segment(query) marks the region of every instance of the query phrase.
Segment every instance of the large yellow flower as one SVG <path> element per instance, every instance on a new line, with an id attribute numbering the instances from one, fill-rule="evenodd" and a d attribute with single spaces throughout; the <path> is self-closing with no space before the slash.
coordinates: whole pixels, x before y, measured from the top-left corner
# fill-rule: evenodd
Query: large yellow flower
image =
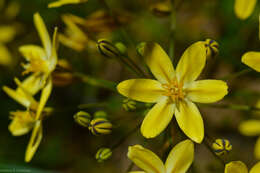
<path id="1" fill-rule="evenodd" d="M 165 164 L 163 164 L 163 163 L 159 157 L 151 151 L 142 147 L 143 146 L 137 145 L 129 147 L 128 153 L 128 157 L 140 168 L 144 170 L 146 172 L 140 171 L 134 171 L 130 173 L 183 173 L 187 171 L 192 163 L 194 158 L 194 145 L 192 141 L 190 140 L 186 140 L 177 144 L 170 152 L 166 160 Z"/>
<path id="2" fill-rule="evenodd" d="M 197 107 L 193 102 L 206 103 L 210 103 L 215 102 L 223 98 L 227 93 L 227 86 L 225 82 L 218 80 L 203 80 L 195 81 L 198 77 L 205 65 L 206 59 L 206 49 L 203 42 L 197 42 L 190 46 L 183 54 L 175 70 L 169 58 L 162 48 L 157 43 L 147 43 L 144 49 L 144 58 L 151 71 L 157 80 L 147 79 L 132 79 L 121 82 L 117 87 L 119 93 L 134 100 L 151 103 L 156 103 L 154 107 L 149 111 L 144 120 L 141 127 L 141 131 L 144 137 L 149 138 L 155 137 L 165 129 L 171 120 L 174 114 L 179 125 L 183 132 L 195 142 L 200 143 L 204 137 L 204 127 L 201 115 Z"/>
<path id="3" fill-rule="evenodd" d="M 243 162 L 239 161 L 233 161 L 225 165 L 225 173 L 248 173 L 248 169 L 246 165 Z M 249 172 L 250 173 L 259 173 L 260 171 L 260 162 L 257 163 L 253 166 Z"/>
<path id="4" fill-rule="evenodd" d="M 235 13 L 237 17 L 243 20 L 248 18 L 252 13 L 256 5 L 257 1 L 258 0 L 235 0 L 235 4 L 234 7 Z"/>

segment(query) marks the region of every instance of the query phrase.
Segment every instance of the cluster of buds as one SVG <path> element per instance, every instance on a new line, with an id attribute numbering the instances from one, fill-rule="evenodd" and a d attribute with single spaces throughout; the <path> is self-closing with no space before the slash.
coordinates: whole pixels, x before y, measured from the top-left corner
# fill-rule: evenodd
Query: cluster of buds
<path id="1" fill-rule="evenodd" d="M 232 146 L 229 140 L 225 139 L 216 139 L 214 143 L 213 142 L 212 147 L 216 155 L 221 156 L 219 155 L 224 155 L 231 151 L 232 150 Z"/>
<path id="2" fill-rule="evenodd" d="M 112 156 L 112 152 L 110 148 L 101 148 L 97 151 L 96 156 L 96 158 L 98 162 L 103 162 L 108 159 Z"/>
<path id="3" fill-rule="evenodd" d="M 80 111 L 74 115 L 74 119 L 76 123 L 77 123 L 83 127 L 87 127 L 92 133 L 94 135 L 103 135 L 110 134 L 112 131 L 112 123 L 107 119 L 107 115 L 105 112 L 101 111 L 99 111 L 94 114 L 94 118 L 92 119 L 91 115 L 89 113 L 82 111 Z"/>

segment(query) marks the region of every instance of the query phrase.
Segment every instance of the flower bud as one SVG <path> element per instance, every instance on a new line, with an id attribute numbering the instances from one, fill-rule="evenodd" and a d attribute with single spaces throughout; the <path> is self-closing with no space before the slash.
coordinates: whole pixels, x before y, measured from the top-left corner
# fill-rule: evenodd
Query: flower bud
<path id="1" fill-rule="evenodd" d="M 90 123 L 91 119 L 91 115 L 89 113 L 82 111 L 80 111 L 74 115 L 74 118 L 75 122 L 84 127 L 88 127 Z"/>
<path id="2" fill-rule="evenodd" d="M 99 52 L 103 55 L 109 58 L 112 58 L 120 56 L 121 52 L 119 51 L 117 47 L 116 47 L 110 42 L 104 39 L 100 39 L 99 41 L 98 39 L 97 45 Z"/>
<path id="3" fill-rule="evenodd" d="M 128 99 L 124 99 L 123 102 L 122 107 L 123 107 L 125 111 L 132 111 L 136 109 L 136 102 L 132 100 L 127 98 Z"/>
<path id="4" fill-rule="evenodd" d="M 97 111 L 96 113 L 95 111 L 94 118 L 94 119 L 97 118 L 102 118 L 107 119 L 107 113 L 103 111 Z"/>
<path id="5" fill-rule="evenodd" d="M 171 13 L 171 4 L 167 2 L 158 2 L 160 3 L 156 3 L 152 5 L 151 5 L 150 9 L 155 16 L 160 17 L 165 17 L 170 15 Z"/>
<path id="6" fill-rule="evenodd" d="M 205 42 L 206 52 L 207 58 L 215 57 L 218 53 L 219 52 L 218 48 L 219 50 L 219 44 L 214 40 L 210 39 L 206 39 Z"/>
<path id="7" fill-rule="evenodd" d="M 92 133 L 92 134 L 97 135 L 103 135 L 110 134 L 112 131 L 112 125 L 107 119 L 103 118 L 96 118 L 94 119 L 90 122 L 89 129 Z"/>
<path id="8" fill-rule="evenodd" d="M 120 52 L 120 53 L 124 55 L 125 53 L 126 55 L 127 50 L 126 46 L 121 42 L 117 42 L 116 44 L 115 42 L 115 46 Z"/>
<path id="9" fill-rule="evenodd" d="M 144 56 L 144 48 L 146 44 L 145 42 L 142 42 L 138 44 L 136 48 L 137 52 L 142 56 Z"/>
<path id="10" fill-rule="evenodd" d="M 96 158 L 98 162 L 102 162 L 108 159 L 112 156 L 112 152 L 111 149 L 107 148 L 100 148 L 97 152 L 96 154 Z"/>
<path id="11" fill-rule="evenodd" d="M 229 140 L 225 139 L 216 139 L 214 143 L 212 145 L 213 151 L 214 149 L 215 154 L 221 156 L 219 155 L 224 155 L 228 153 L 228 152 L 232 150 L 232 146 Z"/>

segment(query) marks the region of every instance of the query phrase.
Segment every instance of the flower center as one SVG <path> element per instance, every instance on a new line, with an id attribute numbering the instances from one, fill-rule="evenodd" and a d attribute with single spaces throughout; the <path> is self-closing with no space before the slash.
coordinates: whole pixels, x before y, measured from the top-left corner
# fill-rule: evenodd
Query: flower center
<path id="1" fill-rule="evenodd" d="M 183 91 L 183 83 L 181 82 L 179 83 L 175 77 L 171 82 L 166 84 L 162 84 L 162 86 L 165 90 L 165 91 L 164 95 L 170 97 L 171 97 L 173 102 L 177 102 L 180 99 L 184 99 L 184 95 L 185 93 Z"/>

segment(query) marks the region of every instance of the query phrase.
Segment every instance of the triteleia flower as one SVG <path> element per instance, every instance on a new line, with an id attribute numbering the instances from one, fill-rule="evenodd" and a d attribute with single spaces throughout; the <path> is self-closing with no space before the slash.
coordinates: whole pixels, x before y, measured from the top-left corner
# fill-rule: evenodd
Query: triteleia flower
<path id="1" fill-rule="evenodd" d="M 54 2 L 53 2 L 49 4 L 48 3 L 48 8 L 53 8 L 58 7 L 69 4 L 77 4 L 86 2 L 89 0 L 59 0 Z"/>
<path id="2" fill-rule="evenodd" d="M 63 15 L 62 18 L 63 21 L 66 25 L 67 26 L 65 30 L 65 34 L 59 34 L 59 41 L 66 46 L 71 48 L 77 51 L 81 51 L 85 48 L 88 41 L 88 39 L 87 34 L 82 31 L 76 24 L 73 20 L 72 21 L 71 15 Z"/>
<path id="3" fill-rule="evenodd" d="M 18 87 L 15 91 L 5 86 L 4 85 L 3 90 L 12 98 L 22 105 L 26 107 L 26 111 L 21 111 L 11 112 L 11 117 L 12 121 L 9 127 L 10 132 L 15 136 L 18 136 L 26 134 L 32 130 L 32 134 L 28 145 L 26 150 L 25 157 L 25 161 L 28 162 L 31 160 L 40 144 L 42 137 L 42 119 L 50 113 L 50 108 L 42 108 L 41 115 L 37 118 L 35 112 L 39 112 L 40 105 L 33 97 L 42 87 L 42 79 L 34 74 L 26 78 L 22 83 L 18 79 L 14 79 L 18 86 Z"/>
<path id="4" fill-rule="evenodd" d="M 128 158 L 132 160 L 136 165 L 144 171 L 136 171 L 130 173 L 134 173 L 140 172 L 145 173 L 185 173 L 189 168 L 193 161 L 194 157 L 194 145 L 192 141 L 190 140 L 186 140 L 177 144 L 170 152 L 166 160 L 165 165 L 161 160 L 156 154 L 149 150 L 139 145 L 130 146 L 128 150 Z"/>
<path id="5" fill-rule="evenodd" d="M 260 120 L 256 119 L 252 119 L 244 121 L 240 124 L 238 130 L 239 128 L 240 133 L 246 136 L 258 136 L 258 138 L 255 145 L 254 154 L 257 159 L 260 159 Z M 260 108 L 260 101 L 258 101 L 256 105 L 257 108 Z"/>
<path id="6" fill-rule="evenodd" d="M 151 103 L 156 103 L 146 116 L 141 127 L 141 132 L 145 138 L 153 138 L 160 134 L 167 126 L 175 113 L 175 115 L 178 125 L 187 136 L 197 143 L 201 143 L 204 137 L 204 129 L 203 120 L 197 106 L 192 102 L 205 103 L 210 103 L 215 102 L 223 98 L 227 93 L 227 87 L 226 83 L 220 80 L 203 80 L 195 81 L 198 77 L 205 65 L 206 59 L 206 52 L 204 42 L 198 42 L 191 45 L 183 54 L 177 66 L 176 71 L 174 68 L 169 57 L 159 45 L 155 43 L 146 43 L 144 50 L 144 58 L 146 63 L 157 80 L 147 79 L 132 79 L 121 82 L 117 87 L 119 93 L 134 100 Z"/>
<path id="7" fill-rule="evenodd" d="M 236 16 L 240 19 L 244 20 L 248 18 L 252 13 L 255 7 L 256 6 L 257 0 L 235 0 L 235 3 L 234 8 Z"/>
<path id="8" fill-rule="evenodd" d="M 233 161 L 225 165 L 225 173 L 248 173 L 248 169 L 246 165 L 243 162 L 239 161 Z M 257 163 L 253 166 L 249 172 L 250 173 L 259 173 L 260 171 L 260 162 Z"/>

